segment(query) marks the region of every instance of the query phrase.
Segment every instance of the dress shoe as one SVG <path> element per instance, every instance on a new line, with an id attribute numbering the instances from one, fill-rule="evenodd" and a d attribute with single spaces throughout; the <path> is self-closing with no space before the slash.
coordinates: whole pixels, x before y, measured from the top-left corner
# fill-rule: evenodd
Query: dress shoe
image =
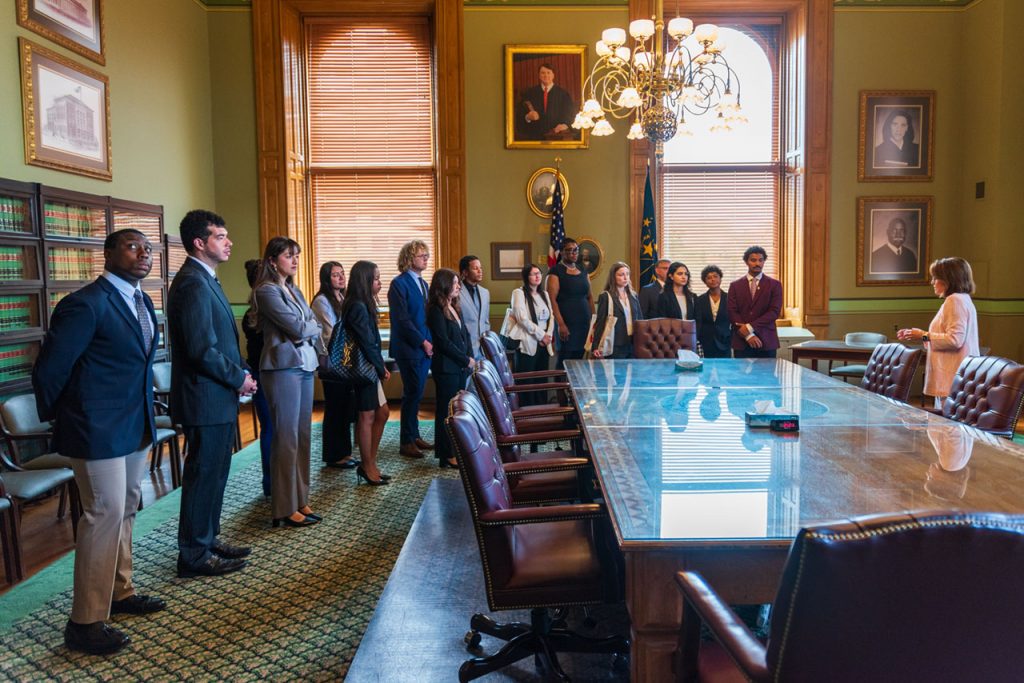
<path id="1" fill-rule="evenodd" d="M 166 608 L 166 603 L 163 599 L 156 597 L 134 594 L 124 599 L 112 601 L 110 610 L 110 614 L 132 614 L 136 615 L 147 614 L 160 611 Z"/>
<path id="2" fill-rule="evenodd" d="M 215 540 L 210 549 L 212 553 L 222 558 L 229 559 L 237 559 L 246 557 L 251 554 L 251 548 L 243 546 L 234 546 L 223 542 L 219 540 Z"/>
<path id="3" fill-rule="evenodd" d="M 400 455 L 411 458 L 424 458 L 424 453 L 418 449 L 416 445 L 412 443 L 407 444 L 402 444 L 399 451 Z"/>
<path id="4" fill-rule="evenodd" d="M 64 638 L 65 644 L 68 649 L 95 655 L 105 655 L 115 653 L 131 642 L 130 638 L 120 631 L 102 622 L 96 622 L 89 624 L 78 624 L 69 620 L 64 631 Z"/>
<path id="5" fill-rule="evenodd" d="M 446 468 L 454 469 L 458 469 L 458 464 L 454 460 L 450 460 L 441 459 L 439 462 L 439 467 L 442 469 L 448 469 Z"/>
<path id="6" fill-rule="evenodd" d="M 299 521 L 294 520 L 290 517 L 276 518 L 272 520 L 272 525 L 275 529 L 280 526 L 289 527 L 304 527 L 311 526 L 319 522 L 321 519 L 315 519 L 309 516 L 304 516 L 304 519 Z"/>
<path id="7" fill-rule="evenodd" d="M 324 465 L 326 467 L 340 469 L 353 469 L 361 464 L 360 461 L 351 458 L 346 460 L 331 462 L 325 462 Z"/>
<path id="8" fill-rule="evenodd" d="M 223 558 L 211 553 L 209 557 L 199 565 L 193 566 L 184 565 L 179 558 L 177 566 L 178 578 L 187 578 L 199 576 L 217 576 L 233 572 L 241 569 L 246 566 L 247 562 L 245 560 L 236 558 Z"/>
<path id="9" fill-rule="evenodd" d="M 422 450 L 433 450 L 435 446 L 434 444 L 426 441 L 421 438 L 417 437 L 414 441 L 414 445 L 418 448 Z"/>

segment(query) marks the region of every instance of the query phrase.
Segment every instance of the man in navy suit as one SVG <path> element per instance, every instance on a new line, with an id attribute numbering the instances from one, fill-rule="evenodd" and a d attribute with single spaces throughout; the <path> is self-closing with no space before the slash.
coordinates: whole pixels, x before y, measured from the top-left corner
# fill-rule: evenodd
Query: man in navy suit
<path id="1" fill-rule="evenodd" d="M 776 358 L 779 343 L 775 321 L 780 317 L 783 304 L 783 290 L 780 282 L 763 274 L 763 269 L 767 256 L 766 251 L 761 246 L 750 246 L 743 255 L 748 268 L 748 274 L 730 283 L 727 299 L 727 308 L 732 326 L 732 339 L 731 344 L 735 358 Z"/>
<path id="2" fill-rule="evenodd" d="M 132 527 L 141 496 L 141 483 L 154 433 L 152 364 L 157 343 L 157 328 L 152 301 L 138 286 L 152 268 L 152 246 L 141 232 L 128 228 L 109 234 L 104 245 L 105 271 L 97 280 L 59 301 L 31 377 L 40 421 L 54 420 L 54 448 L 70 459 L 84 510 L 77 528 L 72 612 L 64 633 L 67 648 L 94 654 L 112 654 L 131 642 L 128 636 L 105 623 L 111 613 L 145 614 L 165 609 L 163 599 L 137 594 L 132 582 Z"/>
<path id="3" fill-rule="evenodd" d="M 216 276 L 216 267 L 230 258 L 231 244 L 223 218 L 209 211 L 193 210 L 184 216 L 179 228 L 181 240 L 188 256 L 173 280 L 168 295 L 168 324 L 171 341 L 172 367 L 170 409 L 174 421 L 182 426 L 189 447 L 183 474 L 179 524 L 177 573 L 180 578 L 225 574 L 242 568 L 251 549 L 228 544 L 218 539 L 222 503 L 229 472 L 240 395 L 253 395 L 257 384 L 242 365 L 234 315 Z"/>
<path id="4" fill-rule="evenodd" d="M 391 281 L 388 293 L 391 327 L 389 354 L 397 361 L 403 384 L 400 427 L 400 454 L 407 457 L 422 458 L 425 450 L 433 449 L 433 444 L 422 439 L 419 431 L 418 410 L 423 394 L 433 352 L 430 332 L 426 324 L 426 301 L 429 288 L 421 275 L 429 263 L 429 248 L 423 241 L 414 240 L 401 247 L 397 262 L 400 274 Z"/>
<path id="5" fill-rule="evenodd" d="M 642 286 L 638 296 L 643 318 L 649 319 L 658 317 L 658 302 L 660 295 L 664 290 L 664 286 L 668 270 L 671 263 L 670 259 L 659 259 L 654 267 L 655 281 Z"/>

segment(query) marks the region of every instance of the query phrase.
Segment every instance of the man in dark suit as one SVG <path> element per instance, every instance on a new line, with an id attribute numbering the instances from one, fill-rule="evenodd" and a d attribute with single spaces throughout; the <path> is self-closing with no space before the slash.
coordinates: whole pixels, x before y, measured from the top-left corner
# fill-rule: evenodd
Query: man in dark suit
<path id="1" fill-rule="evenodd" d="M 178 541 L 179 553 L 177 568 L 179 577 L 222 574 L 241 569 L 250 550 L 222 542 L 217 538 L 224 491 L 228 476 L 240 395 L 255 393 L 256 383 L 242 365 L 234 315 L 215 274 L 218 264 L 228 261 L 232 245 L 221 217 L 209 211 L 193 210 L 180 223 L 180 236 L 188 257 L 173 280 L 168 295 L 168 319 L 172 358 L 171 416 L 182 426 L 189 446 L 183 476 Z"/>
<path id="2" fill-rule="evenodd" d="M 570 128 L 575 116 L 575 107 L 571 95 L 563 88 L 555 84 L 555 72 L 550 64 L 542 64 L 538 70 L 539 84 L 531 87 L 524 91 L 518 107 L 517 125 L 521 139 L 530 140 L 561 139 L 578 139 L 578 132 Z"/>
<path id="3" fill-rule="evenodd" d="M 901 218 L 894 218 L 889 224 L 886 231 L 887 237 L 887 243 L 872 252 L 869 272 L 887 274 L 893 273 L 916 274 L 918 270 L 918 262 L 916 254 L 909 248 L 905 246 L 907 235 L 907 229 L 906 222 Z"/>
<path id="4" fill-rule="evenodd" d="M 145 614 L 161 610 L 166 606 L 162 599 L 136 594 L 132 581 L 132 527 L 141 496 L 141 482 L 154 432 L 152 367 L 156 345 L 156 320 L 151 299 L 138 286 L 152 268 L 152 248 L 144 234 L 130 228 L 109 234 L 104 245 L 105 271 L 96 281 L 62 299 L 55 309 L 32 378 L 40 421 L 54 420 L 54 448 L 70 459 L 84 510 L 77 529 L 72 612 L 64 633 L 67 648 L 94 654 L 111 654 L 131 642 L 127 635 L 105 624 L 111 613 Z"/>
<path id="5" fill-rule="evenodd" d="M 660 259 L 655 265 L 654 270 L 656 281 L 642 286 L 639 293 L 639 301 L 644 320 L 658 317 L 658 303 L 659 297 L 664 289 L 665 280 L 671 261 L 668 259 Z"/>
<path id="6" fill-rule="evenodd" d="M 782 283 L 763 274 L 763 269 L 767 254 L 761 246 L 750 246 L 744 254 L 744 260 L 748 268 L 748 274 L 730 283 L 727 299 L 727 308 L 732 326 L 732 347 L 735 358 L 776 358 L 779 343 L 775 321 L 780 317 L 783 304 Z"/>
<path id="7" fill-rule="evenodd" d="M 426 304 L 428 287 L 421 275 L 429 263 L 429 248 L 423 241 L 414 240 L 401 247 L 397 262 L 400 273 L 389 285 L 388 298 L 390 310 L 391 332 L 388 353 L 397 361 L 403 385 L 400 425 L 400 455 L 413 458 L 422 458 L 425 450 L 433 449 L 433 444 L 422 439 L 419 430 L 418 410 L 424 391 L 433 352 L 431 334 L 426 324 Z"/>

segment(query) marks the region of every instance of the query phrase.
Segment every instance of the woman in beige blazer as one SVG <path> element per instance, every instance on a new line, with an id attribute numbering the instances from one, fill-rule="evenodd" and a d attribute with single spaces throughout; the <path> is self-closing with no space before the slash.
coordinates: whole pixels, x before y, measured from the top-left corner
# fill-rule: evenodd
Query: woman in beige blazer
<path id="1" fill-rule="evenodd" d="M 511 299 L 512 314 L 515 322 L 509 333 L 509 338 L 518 340 L 520 345 L 515 355 L 516 372 L 523 372 L 547 370 L 553 351 L 552 347 L 554 324 L 550 299 L 540 286 L 543 277 L 539 268 L 533 264 L 527 264 L 522 271 L 523 286 L 513 291 Z M 520 397 L 521 405 L 533 405 L 545 402 L 542 392 L 525 392 Z M 533 380 L 534 383 L 544 380 Z"/>
<path id="2" fill-rule="evenodd" d="M 271 493 L 274 527 L 281 525 L 295 527 L 313 525 L 321 519 L 309 506 L 310 439 L 313 397 L 313 375 L 318 367 L 318 356 L 322 353 L 320 339 L 321 328 L 299 289 L 291 283 L 298 268 L 299 244 L 287 237 L 274 237 L 267 245 L 253 293 L 254 306 L 264 338 L 260 367 L 261 382 L 269 404 L 273 429 L 271 452 Z"/>
<path id="3" fill-rule="evenodd" d="M 926 331 L 916 328 L 900 329 L 896 335 L 900 341 L 924 342 L 927 354 L 924 393 L 935 398 L 935 408 L 941 408 L 943 400 L 949 393 L 958 368 L 965 357 L 980 355 L 977 314 L 971 296 L 975 290 L 972 271 L 968 261 L 958 257 L 949 257 L 936 260 L 930 265 L 931 281 L 936 295 L 945 300 Z"/>

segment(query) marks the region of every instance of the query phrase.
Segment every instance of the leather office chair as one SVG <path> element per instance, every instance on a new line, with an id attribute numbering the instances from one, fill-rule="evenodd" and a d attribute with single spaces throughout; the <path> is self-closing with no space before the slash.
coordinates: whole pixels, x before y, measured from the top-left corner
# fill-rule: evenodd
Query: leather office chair
<path id="1" fill-rule="evenodd" d="M 1024 608 L 1024 595 L 1019 586 L 1024 564 L 1024 517 L 947 510 L 868 517 L 801 530 L 790 551 L 774 604 L 767 644 L 760 643 L 696 572 L 679 572 L 676 578 L 684 598 L 684 612 L 676 663 L 676 681 L 752 680 L 757 681 L 1011 681 L 1021 681 L 1021 636 L 1018 620 Z M 708 625 L 716 643 L 701 643 L 701 621 Z"/>
<path id="2" fill-rule="evenodd" d="M 2 480 L 0 478 L 0 545 L 2 549 L 5 574 L 8 584 L 12 585 L 23 578 L 23 565 L 21 556 L 20 537 L 18 526 L 16 522 L 14 504 L 4 488 Z"/>
<path id="3" fill-rule="evenodd" d="M 183 429 L 171 419 L 168 404 L 171 388 L 171 362 L 163 361 L 153 363 L 155 425 L 157 429 L 157 438 L 150 461 L 150 473 L 162 468 L 163 450 L 164 443 L 168 444 L 172 489 L 181 486 L 182 468 L 182 448 L 179 444 L 178 436 L 183 436 Z"/>
<path id="4" fill-rule="evenodd" d="M 909 349 L 898 342 L 878 345 L 872 353 L 860 382 L 860 387 L 871 392 L 906 403 L 909 397 L 911 386 L 923 353 L 923 349 Z"/>
<path id="5" fill-rule="evenodd" d="M 497 370 L 489 360 L 483 359 L 475 363 L 471 382 L 478 394 L 481 389 L 478 374 L 487 374 L 492 382 L 489 386 L 496 387 L 508 405 L 511 419 L 515 420 L 519 431 L 525 433 L 545 432 L 574 427 L 578 418 L 575 407 L 571 405 L 547 404 L 515 408 L 513 402 L 513 397 L 521 388 L 515 387 L 510 391 L 504 384 Z M 497 419 L 495 415 L 489 413 L 493 419 Z"/>
<path id="6" fill-rule="evenodd" d="M 480 339 L 481 349 L 486 359 L 493 365 L 508 393 L 513 410 L 521 410 L 518 394 L 522 392 L 545 392 L 553 389 L 559 392 L 559 405 L 566 405 L 568 401 L 567 391 L 569 387 L 564 370 L 554 370 L 513 373 L 509 364 L 504 345 L 498 335 L 491 330 L 483 334 Z M 524 383 L 524 380 L 539 380 L 549 378 L 547 382 Z"/>
<path id="7" fill-rule="evenodd" d="M 1005 358 L 994 356 L 965 357 L 958 369 L 949 394 L 942 405 L 942 416 L 1000 436 L 1012 438 L 1024 403 L 1024 366 Z"/>
<path id="8" fill-rule="evenodd" d="M 452 440 L 469 505 L 482 562 L 489 608 L 493 611 L 531 609 L 531 624 L 499 624 L 483 614 L 473 615 L 467 641 L 471 648 L 479 645 L 480 632 L 509 641 L 494 655 L 467 660 L 460 669 L 459 681 L 470 681 L 533 654 L 545 668 L 566 680 L 555 653 L 561 651 L 627 655 L 629 642 L 620 636 L 600 639 L 585 638 L 568 630 L 552 619 L 549 609 L 621 601 L 622 582 L 607 513 L 603 507 L 593 503 L 538 507 L 516 507 L 506 476 L 508 466 L 503 464 L 489 424 L 465 404 L 473 395 L 463 391 L 451 401 L 451 413 L 444 421 Z"/>
<path id="9" fill-rule="evenodd" d="M 523 434 L 519 433 L 504 391 L 492 374 L 477 369 L 472 377 L 477 393 L 463 398 L 462 405 L 469 410 L 477 411 L 482 419 L 491 426 L 503 464 L 526 463 L 556 459 L 565 466 L 557 472 L 549 469 L 541 473 L 526 473 L 514 475 L 508 472 L 510 488 L 517 503 L 540 503 L 579 498 L 585 494 L 581 476 L 590 477 L 590 460 L 585 457 L 567 457 L 578 451 L 582 436 L 579 428 L 556 428 L 551 430 Z M 567 439 L 574 445 L 573 451 L 553 451 L 523 452 L 522 446 L 554 442 Z"/>
<path id="10" fill-rule="evenodd" d="M 664 358 L 676 359 L 678 350 L 684 349 L 697 352 L 696 325 L 695 321 L 666 318 L 654 318 L 645 320 L 639 320 L 634 323 L 633 341 L 634 345 L 634 357 L 639 359 Z"/>
<path id="11" fill-rule="evenodd" d="M 860 379 L 866 371 L 868 365 L 862 364 L 845 364 L 841 366 L 833 368 L 833 361 L 829 361 L 829 375 L 842 378 L 844 382 L 848 379 Z M 871 332 L 853 332 L 845 335 L 844 342 L 851 345 L 874 345 L 885 344 L 888 338 L 883 334 Z"/>

